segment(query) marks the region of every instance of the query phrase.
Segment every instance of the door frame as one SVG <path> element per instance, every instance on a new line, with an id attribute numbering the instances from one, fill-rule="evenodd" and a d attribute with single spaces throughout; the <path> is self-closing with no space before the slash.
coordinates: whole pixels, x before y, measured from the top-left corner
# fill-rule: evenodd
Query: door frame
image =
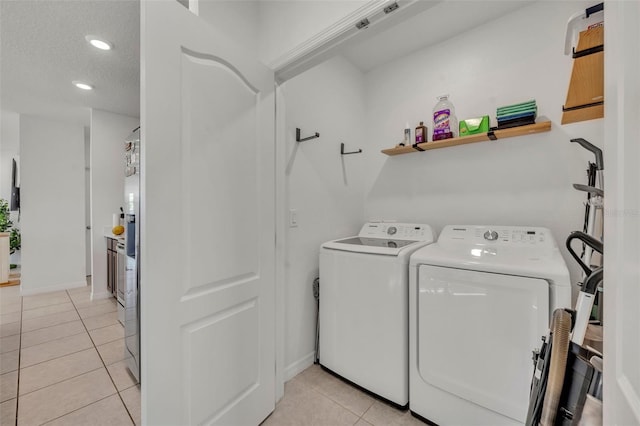
<path id="1" fill-rule="evenodd" d="M 604 389 L 603 424 L 627 424 L 640 422 L 640 384 L 637 377 L 629 377 L 623 369 L 625 359 L 639 359 L 640 342 L 623 334 L 623 324 L 635 320 L 631 312 L 624 312 L 619 302 L 625 298 L 625 287 L 640 286 L 640 275 L 637 264 L 633 260 L 640 256 L 640 248 L 637 243 L 629 244 L 632 240 L 640 238 L 640 213 L 638 209 L 640 202 L 640 175 L 633 161 L 637 159 L 637 143 L 640 133 L 635 122 L 640 111 L 640 101 L 637 96 L 640 86 L 637 76 L 640 71 L 640 55 L 636 44 L 640 39 L 637 21 L 640 17 L 640 7 L 636 2 L 606 1 L 605 14 L 605 124 L 604 136 L 606 197 L 604 215 L 604 227 L 606 235 L 605 269 L 604 326 Z M 637 309 L 640 300 L 636 300 L 625 305 Z M 629 357 L 629 350 L 636 351 Z"/>
<path id="2" fill-rule="evenodd" d="M 276 343 L 275 390 L 276 402 L 284 396 L 284 385 L 286 381 L 286 295 L 287 283 L 285 262 L 288 251 L 288 215 L 289 207 L 287 172 L 287 151 L 288 141 L 296 136 L 288 133 L 286 121 L 286 105 L 283 93 L 283 85 L 289 80 L 335 55 L 343 43 L 357 37 L 368 37 L 372 35 L 370 27 L 381 22 L 391 25 L 396 24 L 418 12 L 432 6 L 433 2 L 424 2 L 417 0 L 373 0 L 368 2 L 337 22 L 287 52 L 273 62 L 267 65 L 275 71 L 275 85 L 274 96 L 276 113 L 275 132 L 275 207 L 275 262 L 275 307 L 276 313 L 275 324 Z M 355 28 L 355 24 L 366 17 L 372 22 L 365 35 Z M 400 5 L 399 12 L 388 14 L 384 13 L 383 9 L 394 2 Z M 190 10 L 197 15 L 197 0 L 189 0 Z"/>
<path id="3" fill-rule="evenodd" d="M 274 138 L 275 142 L 275 260 L 275 336 L 276 340 L 275 345 L 276 352 L 275 357 L 276 362 L 275 369 L 275 397 L 277 403 L 284 395 L 285 373 L 286 367 L 285 363 L 286 353 L 286 317 L 285 313 L 286 305 L 286 271 L 285 264 L 288 247 L 287 240 L 287 213 L 289 208 L 288 189 L 286 174 L 286 142 L 287 138 L 286 131 L 286 108 L 281 86 L 276 80 L 274 90 L 275 114 Z"/>

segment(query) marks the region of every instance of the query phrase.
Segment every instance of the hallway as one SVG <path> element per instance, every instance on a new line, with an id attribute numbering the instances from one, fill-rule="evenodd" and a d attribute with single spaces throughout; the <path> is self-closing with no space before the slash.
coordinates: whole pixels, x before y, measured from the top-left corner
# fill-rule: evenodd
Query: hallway
<path id="1" fill-rule="evenodd" d="M 21 297 L 19 286 L 0 288 L 0 371 L 1 377 L 0 404 L 0 425 L 37 425 L 140 424 L 140 389 L 128 371 L 124 359 L 124 327 L 118 322 L 115 298 L 90 301 L 90 286 L 64 291 Z"/>

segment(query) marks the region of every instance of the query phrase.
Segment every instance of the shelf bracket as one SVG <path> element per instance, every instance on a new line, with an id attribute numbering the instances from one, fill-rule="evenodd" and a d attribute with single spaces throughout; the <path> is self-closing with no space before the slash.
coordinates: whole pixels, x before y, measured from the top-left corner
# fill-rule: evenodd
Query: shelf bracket
<path id="1" fill-rule="evenodd" d="M 341 143 L 341 149 L 340 154 L 342 155 L 346 155 L 362 153 L 362 149 L 358 149 L 357 151 L 347 152 L 344 151 L 344 143 Z"/>
<path id="2" fill-rule="evenodd" d="M 312 136 L 307 137 L 305 138 L 301 138 L 301 130 L 300 128 L 296 128 L 296 141 L 298 142 L 302 142 L 317 138 L 321 135 L 317 132 Z"/>

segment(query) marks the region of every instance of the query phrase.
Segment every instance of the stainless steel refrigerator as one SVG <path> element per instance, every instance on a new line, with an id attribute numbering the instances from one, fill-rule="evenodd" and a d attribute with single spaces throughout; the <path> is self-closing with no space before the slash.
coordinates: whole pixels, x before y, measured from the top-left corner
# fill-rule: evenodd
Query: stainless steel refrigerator
<path id="1" fill-rule="evenodd" d="M 136 128 L 125 142 L 125 197 L 124 201 L 125 209 L 125 229 L 126 273 L 124 293 L 125 328 L 125 359 L 128 367 L 133 376 L 139 381 L 140 377 L 140 244 L 140 176 L 139 163 L 140 141 L 140 128 Z"/>

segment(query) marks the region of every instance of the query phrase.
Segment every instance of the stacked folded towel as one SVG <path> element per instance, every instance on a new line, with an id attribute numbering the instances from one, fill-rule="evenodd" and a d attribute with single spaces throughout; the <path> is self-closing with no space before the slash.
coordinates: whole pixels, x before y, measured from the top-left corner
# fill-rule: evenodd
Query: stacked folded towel
<path id="1" fill-rule="evenodd" d="M 537 116 L 537 107 L 535 99 L 528 101 L 516 104 L 499 107 L 498 106 L 496 115 L 498 124 L 498 129 L 503 129 L 525 125 L 534 124 Z"/>

